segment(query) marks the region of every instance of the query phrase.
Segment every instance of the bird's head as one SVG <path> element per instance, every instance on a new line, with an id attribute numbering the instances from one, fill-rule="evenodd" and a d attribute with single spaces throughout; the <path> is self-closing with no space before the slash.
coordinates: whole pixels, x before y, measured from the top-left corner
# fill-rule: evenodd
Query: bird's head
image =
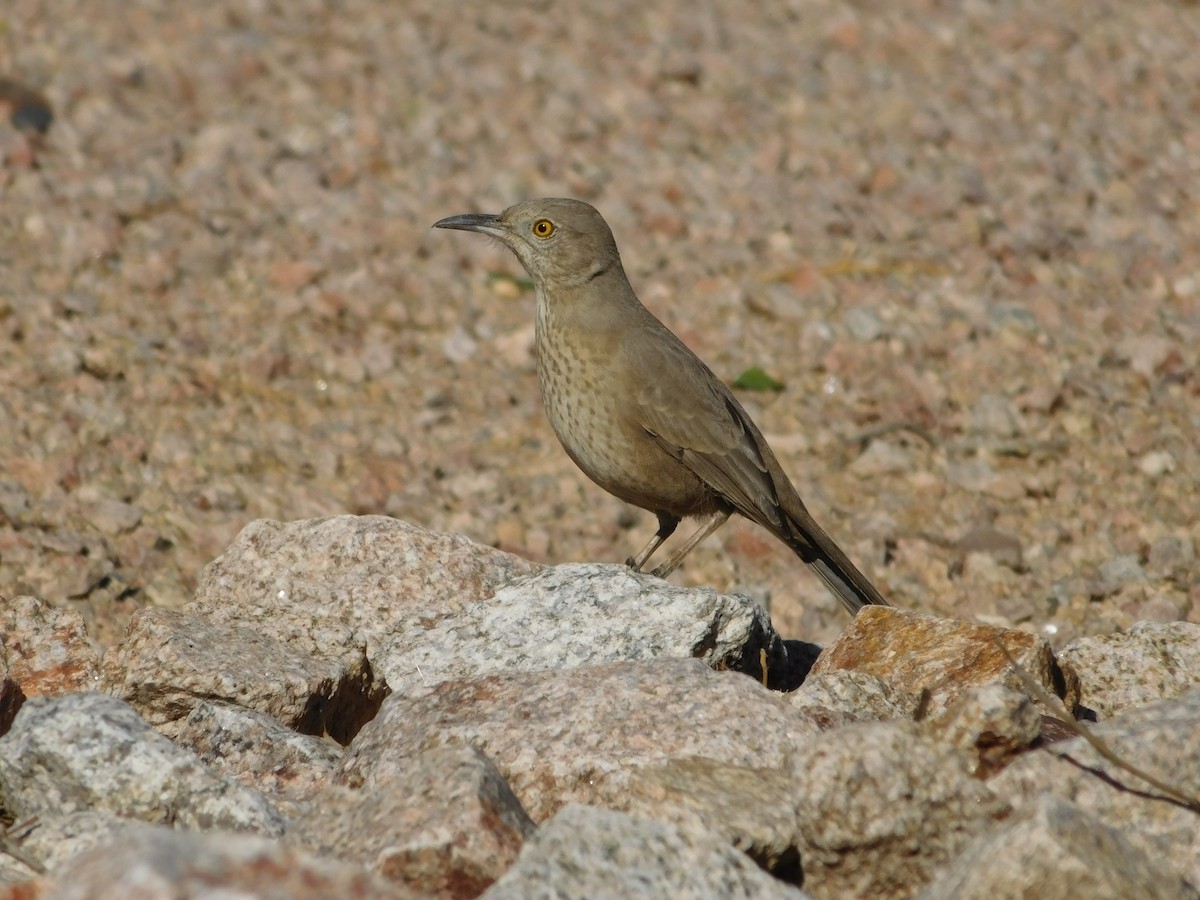
<path id="1" fill-rule="evenodd" d="M 597 210 L 583 201 L 550 198 L 527 201 L 511 206 L 499 214 L 469 214 L 453 216 L 436 222 L 433 227 L 479 232 L 497 238 L 516 255 L 530 276 L 543 287 L 566 286 L 588 282 L 620 264 L 618 252 L 610 229 Z"/>

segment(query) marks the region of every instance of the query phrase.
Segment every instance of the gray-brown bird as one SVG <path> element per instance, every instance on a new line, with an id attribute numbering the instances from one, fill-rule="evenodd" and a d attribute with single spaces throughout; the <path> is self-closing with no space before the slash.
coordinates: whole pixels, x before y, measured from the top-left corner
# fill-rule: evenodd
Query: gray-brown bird
<path id="1" fill-rule="evenodd" d="M 625 274 L 611 229 L 594 207 L 571 199 L 540 199 L 513 205 L 500 214 L 467 214 L 441 219 L 433 227 L 479 232 L 496 238 L 516 255 L 536 285 L 536 359 L 543 401 L 549 421 L 567 453 L 589 478 L 612 495 L 657 515 L 658 532 L 628 564 L 639 571 L 685 516 L 706 517 L 700 528 L 653 574 L 665 578 L 692 549 L 736 512 L 764 527 L 793 550 L 825 582 L 852 615 L 866 604 L 888 605 L 879 592 L 812 518 L 763 436 L 731 391 L 692 351 L 639 301 Z"/>

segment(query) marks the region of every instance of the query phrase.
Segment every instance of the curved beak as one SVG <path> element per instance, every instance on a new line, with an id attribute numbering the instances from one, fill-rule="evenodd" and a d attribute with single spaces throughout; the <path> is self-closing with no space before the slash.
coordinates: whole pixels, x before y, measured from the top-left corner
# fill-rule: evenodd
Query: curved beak
<path id="1" fill-rule="evenodd" d="M 478 232 L 498 237 L 503 236 L 507 231 L 498 215 L 492 214 L 463 214 L 445 218 L 438 221 L 431 227 Z"/>

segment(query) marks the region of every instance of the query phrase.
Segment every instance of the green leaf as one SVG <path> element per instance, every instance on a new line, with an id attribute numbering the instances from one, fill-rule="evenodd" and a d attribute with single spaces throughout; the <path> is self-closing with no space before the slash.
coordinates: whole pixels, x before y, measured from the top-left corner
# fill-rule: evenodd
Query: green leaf
<path id="1" fill-rule="evenodd" d="M 755 366 L 744 371 L 733 383 L 733 388 L 761 392 L 778 392 L 784 390 L 784 384 L 766 373 L 762 368 Z"/>
<path id="2" fill-rule="evenodd" d="M 497 271 L 487 272 L 487 283 L 494 293 L 508 297 L 514 297 L 534 290 L 535 285 L 532 279 L 515 276 L 509 273 Z"/>

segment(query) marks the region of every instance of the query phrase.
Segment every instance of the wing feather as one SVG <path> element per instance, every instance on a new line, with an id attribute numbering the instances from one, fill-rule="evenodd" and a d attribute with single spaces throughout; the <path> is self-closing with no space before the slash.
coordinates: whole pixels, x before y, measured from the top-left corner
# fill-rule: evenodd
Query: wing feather
<path id="1" fill-rule="evenodd" d="M 655 379 L 636 379 L 635 414 L 639 425 L 666 450 L 741 514 L 777 533 L 784 527 L 775 486 L 761 448 L 764 439 L 727 387 L 673 334 L 668 341 L 658 329 L 642 328 L 632 330 L 623 340 L 619 351 L 627 356 L 624 362 L 635 372 L 655 372 Z"/>

